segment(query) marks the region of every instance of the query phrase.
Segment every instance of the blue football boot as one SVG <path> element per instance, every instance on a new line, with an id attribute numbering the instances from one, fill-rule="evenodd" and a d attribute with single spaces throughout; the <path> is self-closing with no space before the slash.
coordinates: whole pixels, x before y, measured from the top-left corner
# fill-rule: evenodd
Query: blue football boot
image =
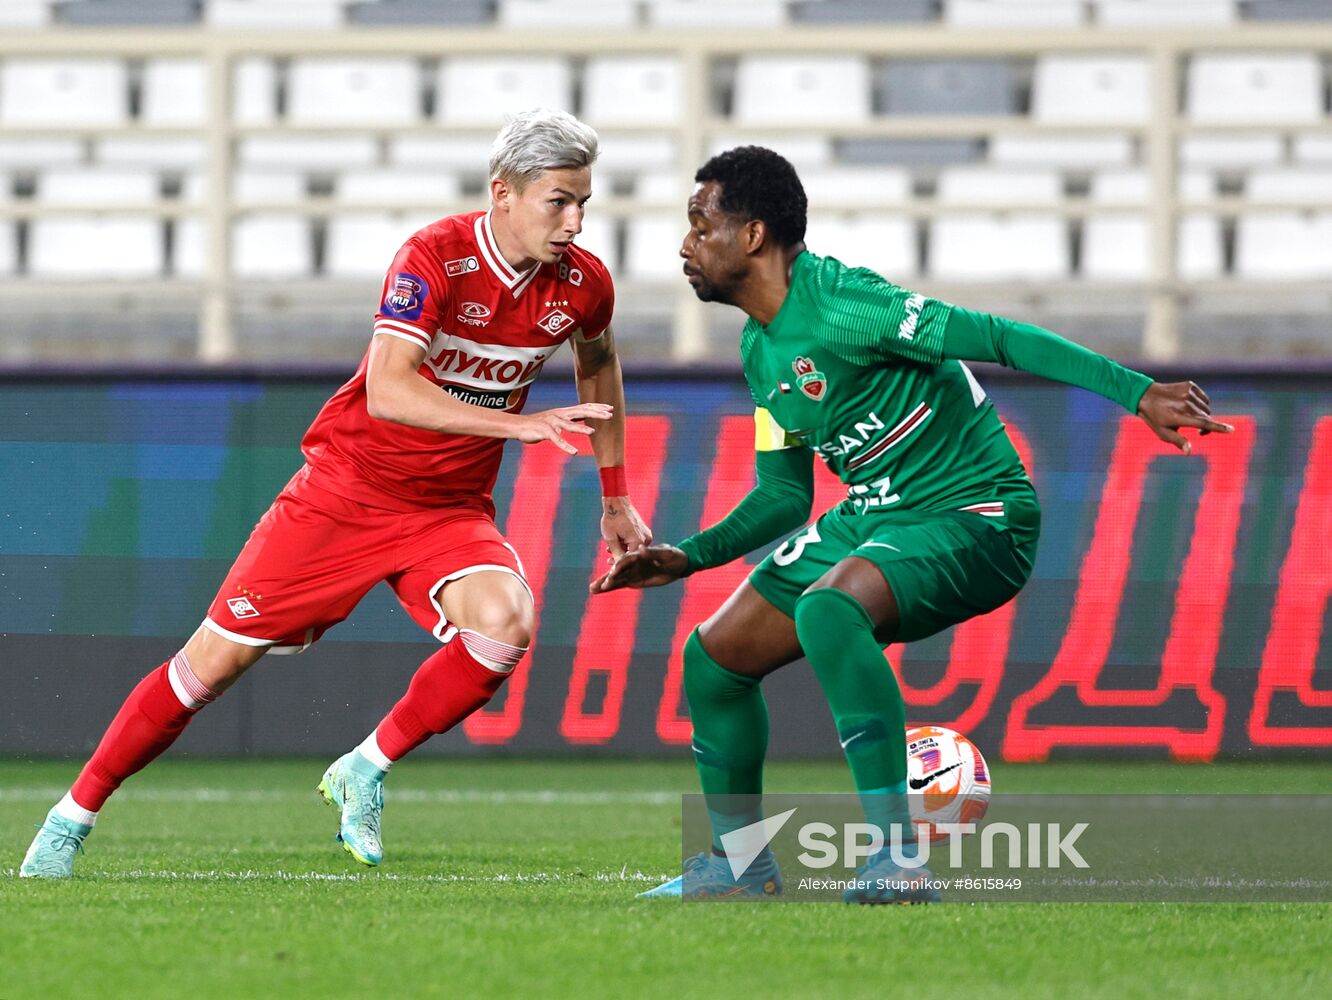
<path id="1" fill-rule="evenodd" d="M 383 859 L 380 825 L 383 802 L 383 773 L 354 749 L 334 762 L 325 772 L 317 789 L 325 801 L 341 811 L 340 829 L 337 838 L 356 861 L 368 866 L 377 866 Z"/>
<path id="2" fill-rule="evenodd" d="M 733 875 L 728 859 L 711 853 L 701 853 L 685 861 L 683 874 L 647 891 L 638 894 L 639 897 L 667 897 L 695 899 L 771 899 L 783 893 L 783 881 L 776 860 L 771 851 L 765 849 L 738 879 Z"/>
<path id="3" fill-rule="evenodd" d="M 942 902 L 939 889 L 932 884 L 936 879 L 927 867 L 903 868 L 894 861 L 888 849 L 884 848 L 857 869 L 856 876 L 859 884 L 846 889 L 842 895 L 843 902 L 851 904 L 886 904 L 911 905 Z"/>
<path id="4" fill-rule="evenodd" d="M 64 818 L 52 808 L 31 844 L 21 865 L 19 873 L 22 878 L 70 878 L 73 873 L 73 863 L 92 827 Z"/>

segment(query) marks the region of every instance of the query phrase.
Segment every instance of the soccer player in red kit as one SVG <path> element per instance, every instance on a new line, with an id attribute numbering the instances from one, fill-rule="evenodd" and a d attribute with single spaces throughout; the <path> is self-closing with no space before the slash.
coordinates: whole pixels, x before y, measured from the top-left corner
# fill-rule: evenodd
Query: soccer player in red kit
<path id="1" fill-rule="evenodd" d="M 409 238 L 388 270 L 369 348 L 355 375 L 325 404 L 301 442 L 306 461 L 256 526 L 200 626 L 181 650 L 142 680 L 130 694 L 67 795 L 52 808 L 21 865 L 24 877 L 66 877 L 103 804 L 122 782 L 165 751 L 199 709 L 216 698 L 266 652 L 301 652 L 346 615 L 376 583 L 387 581 L 408 613 L 443 644 L 417 671 L 404 695 L 364 741 L 327 768 L 318 789 L 341 813 L 339 837 L 352 857 L 369 866 L 381 862 L 382 781 L 392 763 L 429 738 L 454 726 L 487 702 L 513 670 L 532 639 L 534 609 L 521 561 L 494 524 L 493 488 L 505 439 L 551 443 L 574 454 L 565 434 L 589 434 L 603 482 L 602 536 L 614 556 L 647 544 L 652 535 L 633 508 L 625 487 L 623 385 L 610 325 L 614 295 L 603 263 L 574 244 L 591 190 L 591 166 L 598 152 L 596 132 L 566 113 L 540 110 L 521 114 L 501 130 L 491 151 L 490 211 L 447 217 Z M 530 383 L 565 340 L 572 341 L 579 405 L 522 414 Z"/>

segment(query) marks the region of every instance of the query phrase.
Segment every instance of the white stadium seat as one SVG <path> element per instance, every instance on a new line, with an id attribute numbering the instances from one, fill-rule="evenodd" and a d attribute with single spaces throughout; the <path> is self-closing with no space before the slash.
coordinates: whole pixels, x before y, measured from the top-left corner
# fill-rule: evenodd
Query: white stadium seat
<path id="1" fill-rule="evenodd" d="M 150 170 L 122 168 L 118 169 L 72 167 L 48 170 L 37 177 L 35 192 L 37 200 L 50 205 L 103 205 L 137 207 L 155 205 L 159 199 L 161 187 L 158 175 Z"/>
<path id="2" fill-rule="evenodd" d="M 410 168 L 442 168 L 459 172 L 486 173 L 492 141 L 492 137 L 450 135 L 446 138 L 407 135 L 390 138 L 388 146 L 388 162 L 394 166 Z M 604 162 L 599 159 L 598 167 Z"/>
<path id="3" fill-rule="evenodd" d="M 1142 281 L 1150 277 L 1151 255 L 1151 227 L 1146 215 L 1123 214 L 1088 216 L 1083 226 L 1082 269 L 1083 275 L 1093 280 Z M 1184 217 L 1177 232 L 1176 265 L 1181 276 L 1192 279 L 1204 279 L 1218 277 L 1222 270 L 1222 238 L 1220 220 L 1211 216 L 1189 214 Z M 1151 177 L 1147 169 L 1136 169 L 1098 172 L 1091 179 L 1089 198 L 1095 204 L 1119 204 L 1145 206 L 1150 199 Z M 1209 173 L 1188 170 L 1178 178 L 1178 196 L 1185 200 L 1206 200 L 1216 196 L 1216 177 Z"/>
<path id="4" fill-rule="evenodd" d="M 304 201 L 308 196 L 308 184 L 304 174 L 293 170 L 240 168 L 231 172 L 231 196 L 237 204 L 244 207 L 281 205 Z M 181 200 L 197 204 L 207 201 L 209 177 L 203 172 L 193 172 L 186 175 L 182 183 Z"/>
<path id="5" fill-rule="evenodd" d="M 678 170 L 645 171 L 634 178 L 633 191 L 635 199 L 642 202 L 663 203 L 670 205 L 683 205 L 688 197 L 693 185 L 686 182 Z"/>
<path id="6" fill-rule="evenodd" d="M 537 107 L 571 110 L 573 91 L 572 71 L 568 61 L 560 56 L 502 57 L 466 57 L 445 58 L 439 70 L 435 118 L 445 124 L 496 127 L 501 125 L 507 115 Z"/>
<path id="7" fill-rule="evenodd" d="M 741 124 L 812 124 L 829 125 L 866 122 L 871 116 L 869 62 L 862 56 L 760 56 L 741 56 L 737 69 L 733 118 Z"/>
<path id="8" fill-rule="evenodd" d="M 335 198 L 342 204 L 370 204 L 375 203 L 426 206 L 434 204 L 447 205 L 460 199 L 462 193 L 461 184 L 455 175 L 439 170 L 370 169 L 344 172 L 337 177 L 335 183 Z"/>
<path id="9" fill-rule="evenodd" d="M 288 118 L 293 124 L 313 125 L 371 124 L 380 125 L 410 125 L 421 120 L 421 75 L 416 61 L 404 58 L 363 58 L 351 59 L 312 57 L 294 59 L 288 71 Z"/>
<path id="10" fill-rule="evenodd" d="M 866 207 L 889 204 L 901 204 L 910 200 L 912 193 L 912 181 L 910 172 L 904 168 L 884 167 L 842 167 L 801 171 L 800 179 L 810 205 L 815 207 L 853 200 Z"/>
<path id="11" fill-rule="evenodd" d="M 201 219 L 192 217 L 184 217 L 174 220 L 173 225 L 174 238 L 171 257 L 170 272 L 173 276 L 188 279 L 196 279 L 203 276 L 206 264 L 205 225 Z"/>
<path id="12" fill-rule="evenodd" d="M 754 29 L 778 27 L 786 23 L 786 4 L 780 0 L 649 0 L 647 7 L 650 25 L 663 28 L 729 28 Z"/>
<path id="13" fill-rule="evenodd" d="M 382 277 L 404 242 L 414 233 L 434 219 L 416 214 L 409 216 L 398 213 L 349 213 L 333 217 L 328 223 L 324 265 L 325 274 L 336 277 Z"/>
<path id="14" fill-rule="evenodd" d="M 1245 185 L 1245 195 L 1254 201 L 1282 202 L 1294 205 L 1305 205 L 1321 207 L 1332 210 L 1332 169 L 1313 169 L 1307 168 L 1279 168 L 1255 170 L 1248 174 Z"/>
<path id="15" fill-rule="evenodd" d="M 813 253 L 833 257 L 852 267 L 869 267 L 894 282 L 916 276 L 919 272 L 915 226 L 911 220 L 897 216 L 869 213 L 859 214 L 812 212 L 808 219 L 806 244 Z"/>
<path id="16" fill-rule="evenodd" d="M 600 153 L 594 175 L 594 189 L 599 191 L 597 177 L 603 174 L 616 174 L 635 173 L 639 171 L 667 168 L 678 161 L 678 153 L 675 141 L 669 134 L 640 134 L 636 135 L 618 134 L 602 131 L 600 135 Z"/>
<path id="17" fill-rule="evenodd" d="M 206 140 L 199 138 L 167 138 L 132 136 L 109 136 L 98 141 L 95 147 L 95 158 L 98 163 L 108 166 L 135 166 L 179 170 L 202 166 L 206 158 Z"/>
<path id="18" fill-rule="evenodd" d="M 342 0 L 206 0 L 204 8 L 204 22 L 211 27 L 241 29 L 332 29 L 340 26 L 342 21 Z"/>
<path id="19" fill-rule="evenodd" d="M 247 57 L 237 61 L 233 69 L 232 80 L 232 114 L 236 123 L 242 125 L 261 125 L 272 124 L 276 119 L 277 77 L 276 65 L 271 60 L 259 57 Z"/>
<path id="20" fill-rule="evenodd" d="M 989 158 L 995 165 L 1076 167 L 1096 168 L 1115 165 L 1127 165 L 1134 160 L 1133 139 L 1127 135 L 1073 135 L 1046 134 L 1033 136 L 1013 135 L 994 135 L 990 141 Z"/>
<path id="21" fill-rule="evenodd" d="M 1323 164 L 1332 163 L 1332 135 L 1308 134 L 1296 135 L 1293 144 L 1292 155 L 1295 162 L 1305 164 Z"/>
<path id="22" fill-rule="evenodd" d="M 1082 251 L 1082 272 L 1088 279 L 1115 281 L 1144 281 L 1150 276 L 1151 258 L 1151 231 L 1149 221 L 1142 215 L 1093 215 L 1084 225 Z M 1222 237 L 1220 221 L 1217 217 L 1192 214 L 1184 217 L 1177 232 L 1176 260 L 1179 273 L 1184 279 L 1199 280 L 1218 277 L 1222 270 Z"/>
<path id="23" fill-rule="evenodd" d="M 1273 122 L 1316 122 L 1322 117 L 1324 100 L 1321 65 L 1316 53 L 1298 53 L 1250 55 L 1222 54 L 1194 56 L 1189 65 L 1187 77 L 1187 114 L 1192 121 L 1200 123 L 1251 122 L 1262 124 Z"/>
<path id="24" fill-rule="evenodd" d="M 1237 15 L 1235 0 L 1097 0 L 1096 21 L 1104 27 L 1138 27 L 1147 28 L 1171 25 L 1225 25 L 1235 22 Z"/>
<path id="25" fill-rule="evenodd" d="M 50 24 L 52 17 L 52 7 L 48 0 L 6 0 L 0 7 L 0 28 L 39 28 Z"/>
<path id="26" fill-rule="evenodd" d="M 304 216 L 281 214 L 256 214 L 241 219 L 233 225 L 231 245 L 231 264 L 234 275 L 241 278 L 278 279 L 309 275 L 313 268 L 313 249 L 309 222 Z"/>
<path id="27" fill-rule="evenodd" d="M 1000 207 L 1019 205 L 1055 205 L 1063 198 L 1062 182 L 1057 172 L 1046 170 L 997 169 L 986 167 L 959 166 L 940 169 L 935 193 L 940 202 L 946 204 L 994 205 Z"/>
<path id="28" fill-rule="evenodd" d="M 1332 278 L 1332 212 L 1310 213 L 1288 211 L 1284 212 L 1256 212 L 1243 214 L 1237 219 L 1235 238 L 1235 270 L 1238 277 L 1259 280 L 1316 280 Z"/>
<path id="29" fill-rule="evenodd" d="M 1081 0 L 1041 0 L 1037 3 L 1030 0 L 944 0 L 944 21 L 952 25 L 970 27 L 1075 27 L 1083 23 L 1083 5 Z"/>
<path id="30" fill-rule="evenodd" d="M 1050 123 L 1143 123 L 1149 118 L 1151 101 L 1150 66 L 1146 56 L 1041 56 L 1037 61 L 1033 85 L 1032 115 L 1035 120 Z"/>
<path id="31" fill-rule="evenodd" d="M 682 279 L 682 260 L 678 254 L 686 229 L 686 224 L 679 212 L 667 214 L 659 213 L 647 213 L 631 217 L 627 224 L 623 273 L 627 278 L 663 282 Z"/>
<path id="32" fill-rule="evenodd" d="M 1273 134 L 1252 135 L 1204 135 L 1188 136 L 1180 142 L 1179 159 L 1182 165 L 1215 168 L 1236 168 L 1279 164 L 1283 159 L 1283 143 L 1280 136 Z"/>
<path id="33" fill-rule="evenodd" d="M 1151 199 L 1151 175 L 1144 167 L 1122 170 L 1102 171 L 1092 175 L 1089 192 L 1090 200 L 1098 204 L 1121 204 L 1144 205 Z M 1216 194 L 1216 179 L 1213 174 L 1201 171 L 1185 171 L 1178 176 L 1177 195 L 1180 199 L 1196 201 L 1213 198 Z"/>
<path id="34" fill-rule="evenodd" d="M 684 101 L 683 69 L 679 59 L 667 56 L 607 56 L 589 58 L 584 77 L 582 114 L 589 122 L 599 128 L 609 124 L 647 124 L 672 125 L 679 121 Z"/>
<path id="35" fill-rule="evenodd" d="M 83 159 L 83 144 L 79 139 L 47 138 L 4 139 L 0 136 L 0 168 L 23 168 L 28 169 L 79 164 Z"/>
<path id="36" fill-rule="evenodd" d="M 164 229 L 162 221 L 154 217 L 113 215 L 109 216 L 64 216 L 34 220 L 30 225 L 28 244 L 28 272 L 35 277 L 71 277 L 117 279 L 143 279 L 161 275 L 165 266 Z"/>
<path id="37" fill-rule="evenodd" d="M 83 126 L 116 126 L 128 122 L 129 96 L 126 66 L 120 59 L 96 57 L 79 59 L 19 58 L 5 61 L 0 68 L 0 124 L 29 128 Z"/>
<path id="38" fill-rule="evenodd" d="M 637 0 L 499 0 L 497 22 L 501 27 L 522 29 L 543 28 L 590 28 L 605 29 L 634 27 L 637 22 Z"/>
<path id="39" fill-rule="evenodd" d="M 1026 213 L 1012 213 L 1002 216 L 946 216 L 932 223 L 928 269 L 931 277 L 942 280 L 983 281 L 1015 280 L 1036 281 L 1064 279 L 1069 275 L 1070 253 L 1066 224 L 1059 217 Z"/>
<path id="40" fill-rule="evenodd" d="M 159 58 L 147 60 L 143 70 L 141 119 L 143 123 L 156 126 L 189 126 L 203 124 L 208 114 L 208 68 L 202 60 L 182 58 Z"/>
<path id="41" fill-rule="evenodd" d="M 351 135 L 334 137 L 314 136 L 307 137 L 274 135 L 270 136 L 251 136 L 240 141 L 239 148 L 239 161 L 243 166 L 260 167 L 287 167 L 329 171 L 374 165 L 378 161 L 379 149 L 376 140 L 370 136 Z"/>

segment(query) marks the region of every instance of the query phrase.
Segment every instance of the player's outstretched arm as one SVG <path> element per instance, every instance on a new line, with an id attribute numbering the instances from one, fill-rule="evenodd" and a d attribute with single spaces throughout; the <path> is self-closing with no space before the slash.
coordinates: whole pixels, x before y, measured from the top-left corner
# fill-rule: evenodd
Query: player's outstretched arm
<path id="1" fill-rule="evenodd" d="M 1191 452 L 1191 443 L 1177 431 L 1181 427 L 1196 427 L 1204 435 L 1212 432 L 1231 433 L 1234 429 L 1231 425 L 1214 420 L 1211 415 L 1210 401 L 1206 393 L 1192 381 L 1176 383 L 1153 383 L 1147 388 L 1138 404 L 1138 414 L 1160 439 L 1174 445 L 1187 454 Z"/>
<path id="2" fill-rule="evenodd" d="M 418 372 L 426 352 L 420 346 L 395 337 L 376 335 L 370 345 L 366 385 L 368 410 L 372 417 L 413 427 L 445 433 L 514 439 L 527 443 L 550 441 L 571 455 L 578 450 L 564 438 L 566 434 L 592 434 L 592 427 L 582 422 L 586 420 L 603 421 L 612 418 L 612 408 L 606 404 L 593 403 L 553 409 L 532 414 L 512 414 L 490 410 L 461 401 L 444 392 Z"/>
<path id="3" fill-rule="evenodd" d="M 596 425 L 591 433 L 591 444 L 603 481 L 601 533 L 612 561 L 625 553 L 650 544 L 653 536 L 631 501 L 625 481 L 625 409 L 622 371 L 612 329 L 608 327 L 601 335 L 591 340 L 584 339 L 580 330 L 573 335 L 576 389 L 581 403 L 605 403 L 614 409 L 611 418 Z"/>

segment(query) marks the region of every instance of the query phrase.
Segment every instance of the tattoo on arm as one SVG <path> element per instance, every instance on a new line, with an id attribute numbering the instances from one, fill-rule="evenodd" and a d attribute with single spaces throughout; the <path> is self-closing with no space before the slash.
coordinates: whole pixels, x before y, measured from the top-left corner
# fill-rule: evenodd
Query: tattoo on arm
<path id="1" fill-rule="evenodd" d="M 608 328 L 600 337 L 593 341 L 575 340 L 575 350 L 580 376 L 586 377 L 596 373 L 613 359 L 616 353 L 612 331 Z"/>

